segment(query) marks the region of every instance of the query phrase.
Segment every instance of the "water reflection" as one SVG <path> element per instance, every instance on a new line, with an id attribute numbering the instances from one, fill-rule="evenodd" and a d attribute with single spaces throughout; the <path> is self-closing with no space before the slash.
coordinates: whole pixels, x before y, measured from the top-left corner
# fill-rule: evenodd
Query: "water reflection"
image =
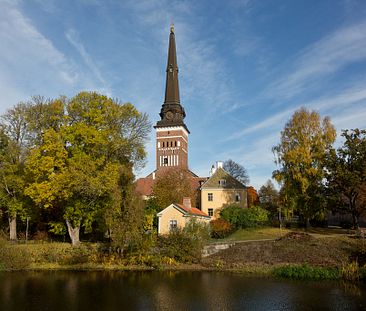
<path id="1" fill-rule="evenodd" d="M 25 273 L 0 273 L 0 310 L 105 310 L 261 310 L 353 310 L 366 309 L 366 291 L 364 285 L 330 282 L 302 282 L 268 279 L 246 278 L 239 275 L 224 273 L 200 272 L 34 272 Z"/>

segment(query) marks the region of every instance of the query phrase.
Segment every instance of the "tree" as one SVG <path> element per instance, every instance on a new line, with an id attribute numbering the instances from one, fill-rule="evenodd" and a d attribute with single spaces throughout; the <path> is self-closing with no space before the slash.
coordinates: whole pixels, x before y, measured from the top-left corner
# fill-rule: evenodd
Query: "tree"
<path id="1" fill-rule="evenodd" d="M 249 208 L 255 206 L 256 206 L 260 203 L 258 194 L 255 188 L 251 186 L 247 187 L 247 205 Z"/>
<path id="2" fill-rule="evenodd" d="M 247 185 L 249 182 L 249 177 L 247 172 L 245 168 L 241 165 L 230 159 L 226 161 L 225 161 L 223 165 L 224 170 L 228 172 L 229 174 L 235 178 L 244 185 Z"/>
<path id="3" fill-rule="evenodd" d="M 7 215 L 9 222 L 9 230 L 10 240 L 14 241 L 17 240 L 17 215 L 25 212 L 26 208 L 24 194 L 25 183 L 24 170 L 24 163 L 27 151 L 27 127 L 26 114 L 29 107 L 26 103 L 19 103 L 14 108 L 7 111 L 1 118 L 0 139 L 0 205 Z"/>
<path id="4" fill-rule="evenodd" d="M 121 208 L 121 194 L 128 185 L 121 183 L 121 172 L 128 170 L 132 173 L 132 168 L 142 164 L 145 156 L 144 144 L 150 125 L 145 114 L 141 114 L 130 104 L 121 104 L 107 97 L 96 93 L 82 92 L 68 101 L 64 98 L 45 104 L 41 103 L 42 107 L 35 107 L 34 111 L 45 111 L 46 120 L 42 120 L 34 129 L 36 145 L 32 148 L 27 164 L 27 171 L 32 181 L 26 190 L 26 194 L 30 196 L 34 202 L 46 209 L 51 208 L 61 210 L 73 245 L 78 245 L 80 227 L 83 226 L 86 232 L 91 232 L 93 223 L 112 206 L 116 210 Z M 50 117 L 51 112 L 55 112 L 55 118 Z M 60 118 L 63 108 L 66 112 Z M 58 120 L 54 124 L 51 120 Z"/>
<path id="5" fill-rule="evenodd" d="M 306 222 L 307 227 L 309 224 L 309 220 L 322 210 L 322 204 L 325 199 L 323 192 L 324 167 L 325 157 L 336 137 L 336 132 L 328 117 L 322 119 L 316 111 L 311 112 L 303 108 L 296 111 L 281 133 L 281 142 L 272 148 L 276 158 L 275 162 L 280 168 L 272 173 L 274 177 L 282 186 L 286 191 L 288 196 L 295 200 L 297 210 Z"/>
<path id="6" fill-rule="evenodd" d="M 366 130 L 353 129 L 355 130 L 343 130 L 342 135 L 345 139 L 343 146 L 337 149 L 337 151 L 333 149 L 328 153 L 326 171 L 327 185 L 329 197 L 334 204 L 333 209 L 349 213 L 352 215 L 354 228 L 358 228 L 358 218 L 366 209 L 365 191 L 366 187 Z"/>
<path id="7" fill-rule="evenodd" d="M 272 216 L 276 216 L 278 214 L 279 202 L 279 193 L 270 179 L 259 189 L 259 197 L 260 203 L 264 208 L 270 212 Z"/>
<path id="8" fill-rule="evenodd" d="M 173 203 L 178 203 L 182 202 L 183 197 L 190 197 L 193 203 L 194 202 L 193 198 L 195 197 L 194 189 L 192 188 L 191 179 L 189 172 L 179 169 L 170 169 L 170 170 L 161 175 L 157 177 L 155 184 L 153 185 L 152 194 L 154 198 L 156 204 L 159 208 L 159 211 L 165 208 Z"/>

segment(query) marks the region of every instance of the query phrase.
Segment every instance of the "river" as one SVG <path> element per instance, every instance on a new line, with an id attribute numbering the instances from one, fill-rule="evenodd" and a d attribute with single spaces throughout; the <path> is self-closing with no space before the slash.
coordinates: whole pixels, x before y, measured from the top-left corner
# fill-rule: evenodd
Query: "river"
<path id="1" fill-rule="evenodd" d="M 239 274 L 210 272 L 82 272 L 59 271 L 55 272 L 0 272 L 0 310 L 7 311 L 38 310 L 65 310 L 70 311 L 79 310 L 193 310 L 366 310 L 366 288 L 364 284 L 357 284 L 323 281 L 314 282 L 306 281 L 276 280 L 278 279 L 245 277 Z"/>

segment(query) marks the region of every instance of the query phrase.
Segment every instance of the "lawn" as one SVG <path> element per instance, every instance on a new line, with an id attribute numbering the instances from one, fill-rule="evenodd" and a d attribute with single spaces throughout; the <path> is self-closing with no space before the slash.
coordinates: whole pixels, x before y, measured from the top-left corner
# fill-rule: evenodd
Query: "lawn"
<path id="1" fill-rule="evenodd" d="M 272 239 L 276 239 L 284 235 L 290 231 L 289 229 L 282 229 L 270 227 L 262 227 L 260 228 L 256 228 L 240 229 L 236 231 L 228 237 L 224 239 L 220 240 L 221 241 L 238 241 L 259 240 Z"/>
<path id="2" fill-rule="evenodd" d="M 254 228 L 240 229 L 236 231 L 225 239 L 215 240 L 215 242 L 226 241 L 244 241 L 257 240 L 276 239 L 281 237 L 285 235 L 289 232 L 294 231 L 306 232 L 315 237 L 323 237 L 342 236 L 346 236 L 354 234 L 354 230 L 345 229 L 337 228 L 311 228 L 306 231 L 304 228 L 289 229 L 283 228 L 282 229 L 270 227 L 261 227 L 259 228 Z"/>

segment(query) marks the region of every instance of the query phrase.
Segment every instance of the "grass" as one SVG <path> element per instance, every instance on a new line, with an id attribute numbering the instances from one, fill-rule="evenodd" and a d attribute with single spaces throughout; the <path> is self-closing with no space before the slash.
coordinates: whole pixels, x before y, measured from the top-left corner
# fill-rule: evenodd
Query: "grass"
<path id="1" fill-rule="evenodd" d="M 256 228 L 240 229 L 236 231 L 232 234 L 226 238 L 221 240 L 216 240 L 219 241 L 243 241 L 258 240 L 275 239 L 279 238 L 284 235 L 290 231 L 289 229 L 282 229 L 270 227 L 262 227 L 260 228 Z"/>
<path id="2" fill-rule="evenodd" d="M 277 267 L 272 270 L 272 274 L 276 277 L 285 278 L 305 280 L 316 280 L 335 279 L 339 279 L 341 275 L 338 268 L 324 267 L 313 267 L 306 264 L 301 265 L 297 265 Z"/>

